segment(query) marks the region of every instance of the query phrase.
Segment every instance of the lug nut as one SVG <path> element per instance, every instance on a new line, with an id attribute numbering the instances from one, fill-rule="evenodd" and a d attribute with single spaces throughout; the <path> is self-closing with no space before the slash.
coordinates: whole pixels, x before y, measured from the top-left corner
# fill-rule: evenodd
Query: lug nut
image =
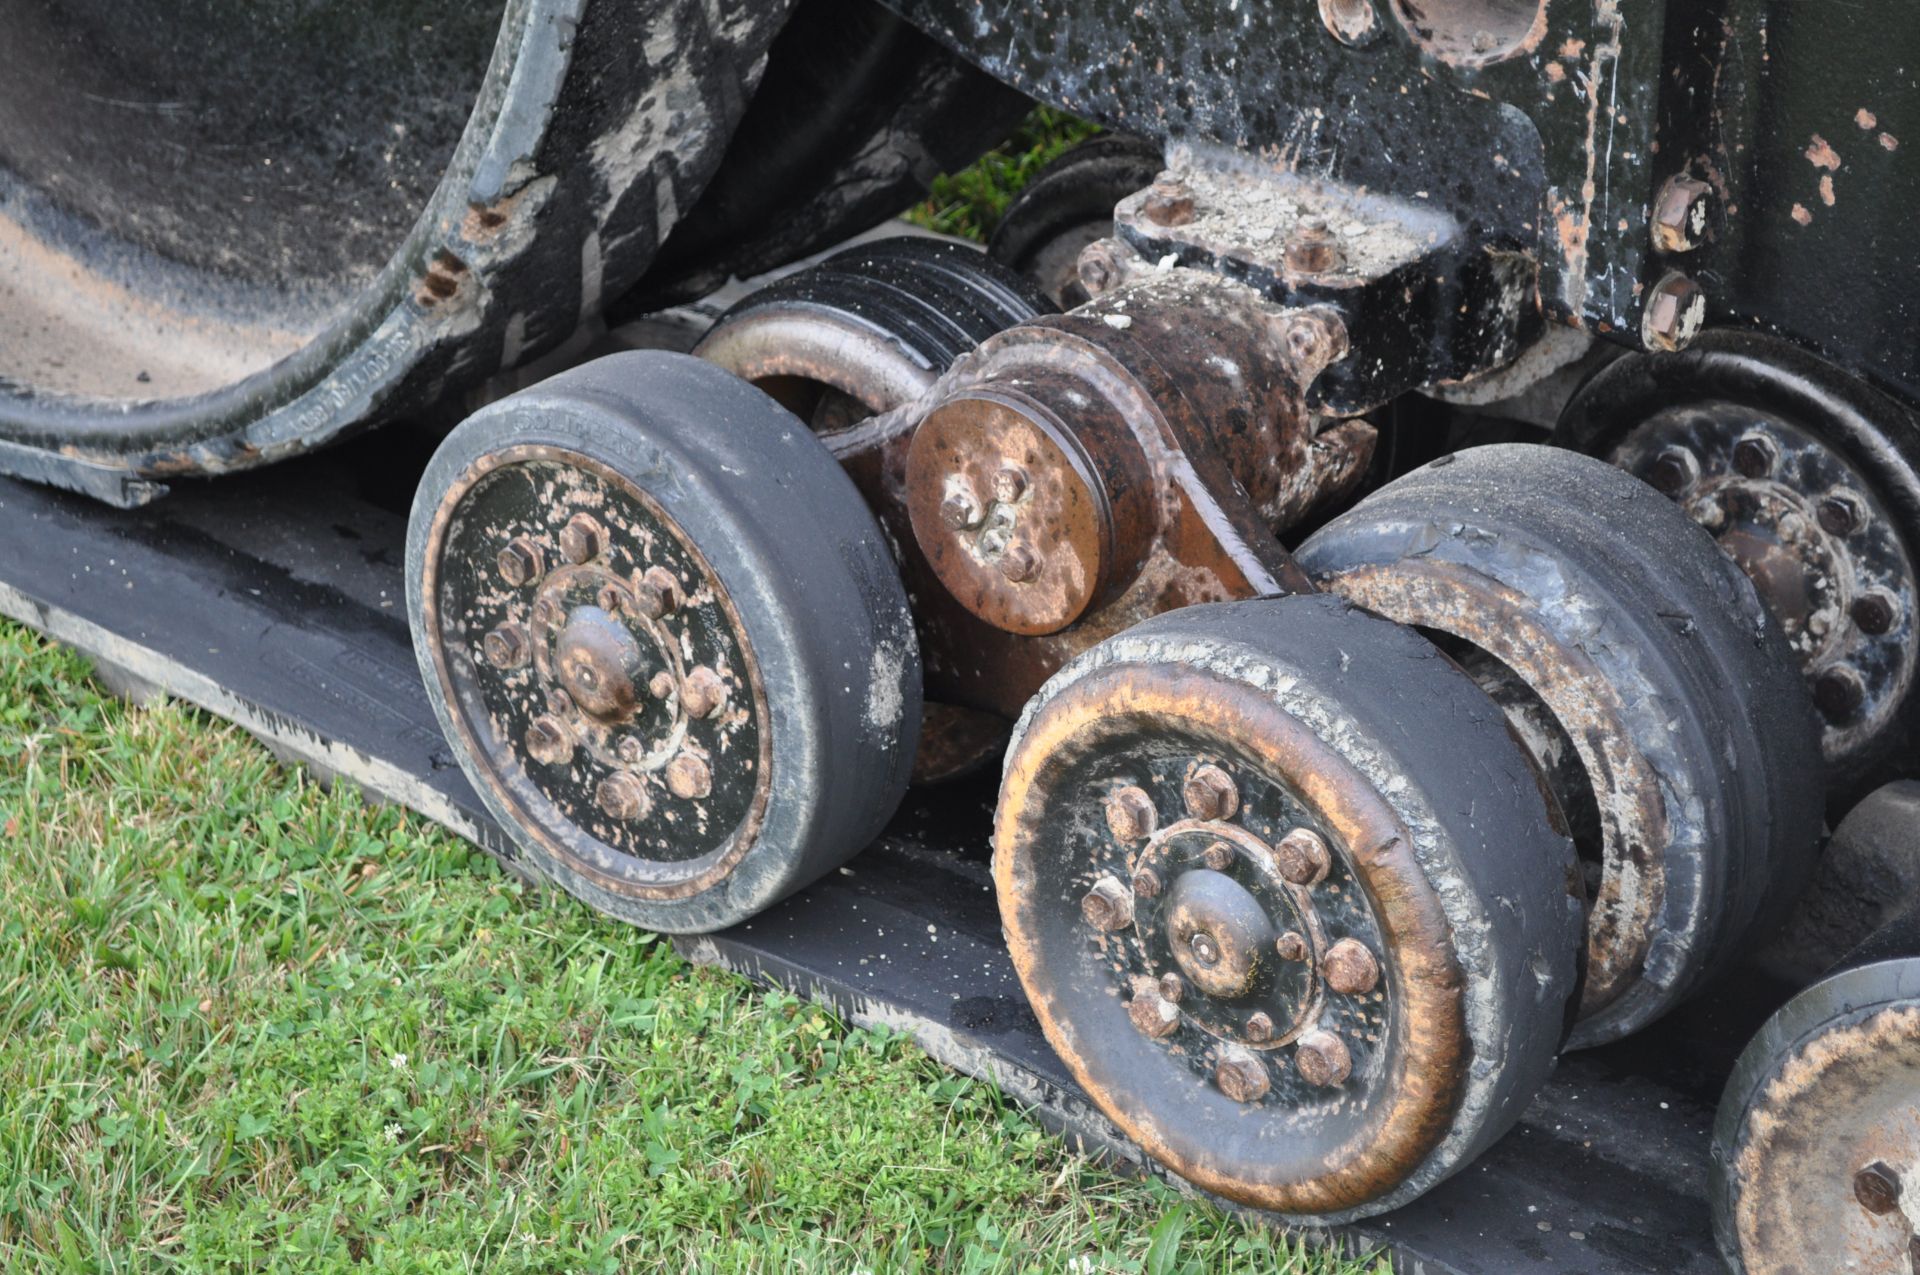
<path id="1" fill-rule="evenodd" d="M 652 565 L 642 576 L 642 585 L 658 596 L 662 614 L 672 613 L 684 604 L 684 591 L 678 578 L 665 568 Z M 656 614 L 648 618 L 660 618 Z"/>
<path id="2" fill-rule="evenodd" d="M 517 668 L 525 663 L 528 652 L 528 642 L 523 629 L 517 624 L 502 624 L 486 634 L 482 642 L 483 655 L 488 663 L 496 669 L 505 670 Z"/>
<path id="3" fill-rule="evenodd" d="M 1214 1072 L 1215 1084 L 1224 1095 L 1237 1102 L 1246 1103 L 1258 1102 L 1268 1091 L 1271 1084 L 1271 1077 L 1263 1060 L 1256 1054 L 1242 1047 L 1228 1046 L 1221 1050 Z"/>
<path id="4" fill-rule="evenodd" d="M 1743 476 L 1756 479 L 1768 477 L 1772 474 L 1778 462 L 1778 447 L 1772 438 L 1760 433 L 1751 433 L 1741 438 L 1734 447 L 1733 458 L 1735 467 Z"/>
<path id="5" fill-rule="evenodd" d="M 1161 1039 L 1169 1035 L 1177 1028 L 1180 1016 L 1175 1004 L 1162 995 L 1152 979 L 1142 977 L 1134 981 L 1134 994 L 1127 1007 L 1129 1016 L 1138 1031 L 1153 1039 Z"/>
<path id="6" fill-rule="evenodd" d="M 1323 961 L 1324 977 L 1329 987 L 1336 992 L 1346 995 L 1361 995 L 1372 991 L 1379 982 L 1379 968 L 1376 958 L 1363 944 L 1351 938 L 1341 938 L 1330 947 Z"/>
<path id="7" fill-rule="evenodd" d="M 1307 959 L 1309 952 L 1309 946 L 1305 937 L 1296 931 L 1287 931 L 1276 940 L 1275 946 L 1277 954 L 1284 960 L 1291 962 L 1298 962 Z"/>
<path id="8" fill-rule="evenodd" d="M 1312 830 L 1304 827 L 1293 829 L 1274 846 L 1274 857 L 1279 874 L 1292 884 L 1306 886 L 1317 884 L 1325 878 L 1331 866 L 1330 854 L 1324 839 Z"/>
<path id="9" fill-rule="evenodd" d="M 704 798 L 711 793 L 711 773 L 708 764 L 700 758 L 688 753 L 681 753 L 673 758 L 665 767 L 665 777 L 668 788 L 677 797 L 690 800 Z"/>
<path id="10" fill-rule="evenodd" d="M 1004 577 L 1015 584 L 1032 581 L 1038 573 L 1040 565 L 1039 555 L 1023 540 L 1018 540 L 1009 544 L 998 560 L 999 569 Z"/>
<path id="11" fill-rule="evenodd" d="M 1656 458 L 1648 470 L 1647 479 L 1650 484 L 1669 497 L 1679 497 L 1698 480 L 1700 470 L 1697 457 L 1689 450 L 1678 447 L 1668 447 Z"/>
<path id="12" fill-rule="evenodd" d="M 713 716 L 725 702 L 728 692 L 724 680 L 712 669 L 700 665 L 688 673 L 681 689 L 681 700 L 686 713 L 695 720 Z"/>
<path id="13" fill-rule="evenodd" d="M 980 501 L 970 487 L 957 483 L 950 482 L 948 492 L 940 507 L 940 516 L 944 525 L 955 531 L 969 530 L 979 526 L 984 516 Z"/>
<path id="14" fill-rule="evenodd" d="M 1351 1075 L 1351 1056 L 1343 1040 L 1332 1032 L 1316 1028 L 1304 1033 L 1295 1045 L 1295 1064 L 1303 1079 L 1317 1087 L 1335 1087 L 1344 1083 Z"/>
<path id="15" fill-rule="evenodd" d="M 645 753 L 645 747 L 641 740 L 637 737 L 629 735 L 621 738 L 616 747 L 616 754 L 621 761 L 630 764 L 637 764 L 643 757 Z"/>
<path id="16" fill-rule="evenodd" d="M 998 502 L 1008 504 L 1017 502 L 1026 492 L 1029 486 L 1029 478 L 1024 470 L 1016 466 L 1007 466 L 997 471 L 992 480 L 992 487 L 994 498 Z"/>
<path id="17" fill-rule="evenodd" d="M 563 556 L 572 564 L 582 564 L 598 556 L 602 551 L 605 541 L 604 531 L 596 520 L 588 514 L 579 513 L 572 516 L 558 534 L 558 545 Z"/>
<path id="18" fill-rule="evenodd" d="M 1850 666 L 1838 665 L 1819 673 L 1814 685 L 1814 697 L 1816 705 L 1828 721 L 1837 725 L 1846 723 L 1854 718 L 1864 700 L 1864 686 L 1860 674 Z"/>
<path id="19" fill-rule="evenodd" d="M 1234 859 L 1232 848 L 1224 841 L 1216 841 L 1207 847 L 1202 856 L 1202 860 L 1206 867 L 1217 872 L 1225 872 L 1232 866 Z"/>
<path id="20" fill-rule="evenodd" d="M 1112 876 L 1101 876 L 1081 899 L 1081 909 L 1084 919 L 1095 928 L 1107 932 L 1115 932 L 1129 927 L 1133 920 L 1133 898 L 1126 886 Z"/>
<path id="21" fill-rule="evenodd" d="M 1850 612 L 1854 622 L 1862 632 L 1872 636 L 1880 636 L 1889 632 L 1894 625 L 1897 612 L 1897 604 L 1893 598 L 1881 591 L 1875 591 L 1858 598 L 1853 602 Z"/>
<path id="22" fill-rule="evenodd" d="M 566 690 L 557 687 L 549 689 L 546 696 L 546 701 L 549 712 L 556 715 L 563 716 L 570 714 L 574 708 L 573 700 Z"/>
<path id="23" fill-rule="evenodd" d="M 1162 887 L 1158 874 L 1151 869 L 1143 867 L 1135 872 L 1132 877 L 1132 888 L 1137 898 L 1152 899 L 1159 895 Z"/>
<path id="24" fill-rule="evenodd" d="M 1696 501 L 1690 513 L 1695 522 L 1710 533 L 1717 534 L 1725 528 L 1729 518 L 1724 496 L 1716 492 Z"/>
<path id="25" fill-rule="evenodd" d="M 1160 977 L 1157 984 L 1159 994 L 1167 1001 L 1174 1004 L 1180 1003 L 1184 996 L 1185 990 L 1184 982 L 1178 974 L 1169 972 Z"/>
<path id="26" fill-rule="evenodd" d="M 1195 769 L 1187 778 L 1183 786 L 1183 797 L 1188 813 L 1199 820 L 1230 820 L 1238 809 L 1239 797 L 1233 780 L 1222 768 L 1211 764 L 1203 764 Z"/>
<path id="27" fill-rule="evenodd" d="M 1265 1011 L 1256 1011 L 1246 1021 L 1245 1032 L 1248 1039 L 1256 1043 L 1267 1043 L 1272 1039 L 1274 1032 L 1274 1025 L 1270 1016 Z"/>
<path id="28" fill-rule="evenodd" d="M 1158 181 L 1149 188 L 1142 204 L 1142 214 L 1149 221 L 1161 227 L 1176 227 L 1193 222 L 1195 214 L 1195 202 L 1191 191 L 1181 181 L 1170 179 Z"/>
<path id="29" fill-rule="evenodd" d="M 1712 208 L 1714 192 L 1706 183 L 1690 176 L 1678 175 L 1665 182 L 1654 201 L 1650 225 L 1654 247 L 1663 253 L 1685 253 L 1697 248 L 1703 240 Z"/>
<path id="30" fill-rule="evenodd" d="M 1117 246 L 1112 240 L 1102 239 L 1089 244 L 1082 252 L 1077 261 L 1077 272 L 1081 283 L 1090 296 L 1098 297 L 1124 281 L 1126 269 Z"/>
<path id="31" fill-rule="evenodd" d="M 564 765 L 571 759 L 574 747 L 571 735 L 565 724 L 552 715 L 541 715 L 529 725 L 525 739 L 526 751 L 537 761 L 547 765 Z"/>
<path id="32" fill-rule="evenodd" d="M 1344 254 L 1323 217 L 1304 217 L 1289 237 L 1283 250 L 1283 260 L 1287 269 L 1299 274 L 1318 275 L 1337 269 L 1344 262 Z"/>
<path id="33" fill-rule="evenodd" d="M 496 565 L 501 578 L 511 587 L 521 587 L 537 579 L 544 574 L 543 556 L 538 545 L 525 536 L 513 538 L 497 555 Z"/>
<path id="34" fill-rule="evenodd" d="M 1688 347 L 1704 324 L 1706 312 L 1706 294 L 1697 282 L 1685 275 L 1676 272 L 1667 274 L 1650 291 L 1643 317 L 1642 334 L 1644 344 L 1650 349 L 1675 353 Z"/>
<path id="35" fill-rule="evenodd" d="M 1820 526 L 1829 533 L 1836 536 L 1848 536 L 1860 529 L 1867 522 L 1867 513 L 1859 497 L 1851 491 L 1839 490 L 1831 493 L 1822 499 L 1817 509 L 1817 516 Z"/>
<path id="36" fill-rule="evenodd" d="M 632 821 L 644 818 L 649 811 L 650 802 L 644 782 L 631 772 L 621 771 L 603 779 L 596 788 L 596 801 L 599 807 L 608 817 L 622 821 Z"/>
<path id="37" fill-rule="evenodd" d="M 1105 805 L 1105 816 L 1109 829 L 1115 838 L 1123 843 L 1137 841 L 1152 835 L 1157 825 L 1157 815 L 1149 795 L 1139 787 L 1129 785 L 1116 789 L 1108 798 Z"/>
<path id="38" fill-rule="evenodd" d="M 1856 1172 L 1853 1182 L 1854 1194 L 1860 1205 L 1872 1214 L 1883 1215 L 1891 1212 L 1898 1206 L 1902 1191 L 1902 1183 L 1895 1171 L 1882 1162 L 1876 1162 Z"/>

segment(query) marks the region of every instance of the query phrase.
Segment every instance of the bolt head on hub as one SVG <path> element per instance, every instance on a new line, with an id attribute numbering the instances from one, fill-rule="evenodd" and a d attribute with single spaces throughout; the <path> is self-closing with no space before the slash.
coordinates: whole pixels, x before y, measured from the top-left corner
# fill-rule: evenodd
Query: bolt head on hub
<path id="1" fill-rule="evenodd" d="M 1317 1028 L 1304 1033 L 1295 1045 L 1295 1064 L 1303 1079 L 1317 1087 L 1338 1087 L 1350 1077 L 1352 1066 L 1350 1052 L 1342 1039 L 1331 1032 Z"/>
<path id="2" fill-rule="evenodd" d="M 1113 876 L 1102 876 L 1081 900 L 1082 915 L 1088 924 L 1104 932 L 1114 932 L 1126 929 L 1134 922 L 1134 902 L 1130 890 Z"/>
<path id="3" fill-rule="evenodd" d="M 1650 484 L 1667 496 L 1676 498 L 1682 495 L 1698 481 L 1700 470 L 1699 458 L 1689 449 L 1675 446 L 1666 448 L 1650 467 L 1647 474 Z"/>
<path id="4" fill-rule="evenodd" d="M 1684 253 L 1696 249 L 1703 240 L 1709 222 L 1714 196 L 1713 189 L 1706 183 L 1690 176 L 1676 175 L 1663 185 L 1655 200 L 1651 220 L 1652 237 L 1656 249 L 1665 253 Z"/>
<path id="5" fill-rule="evenodd" d="M 1247 1018 L 1245 1026 L 1246 1038 L 1256 1043 L 1265 1043 L 1271 1040 L 1274 1034 L 1274 1025 L 1271 1016 L 1264 1011 L 1257 1011 Z"/>
<path id="6" fill-rule="evenodd" d="M 563 765 L 571 760 L 574 748 L 571 732 L 563 722 L 550 713 L 536 718 L 529 726 L 524 740 L 528 754 L 540 763 L 548 765 Z"/>
<path id="7" fill-rule="evenodd" d="M 1144 867 L 1133 873 L 1131 885 L 1136 897 L 1150 899 L 1157 897 L 1161 893 L 1162 884 L 1158 875 L 1153 869 Z"/>
<path id="8" fill-rule="evenodd" d="M 1127 1007 L 1129 1017 L 1136 1029 L 1151 1039 L 1162 1039 L 1171 1034 L 1179 1025 L 1180 1014 L 1175 1004 L 1164 996 L 1152 979 L 1142 978 L 1135 981 L 1134 994 Z"/>
<path id="9" fill-rule="evenodd" d="M 529 649 L 527 637 L 523 629 L 517 624 L 503 624 L 488 632 L 482 642 L 483 654 L 489 664 L 496 669 L 509 670 L 522 666 L 526 661 Z"/>
<path id="10" fill-rule="evenodd" d="M 1214 1072 L 1215 1084 L 1224 1095 L 1237 1102 L 1250 1103 L 1259 1101 L 1271 1088 L 1271 1076 L 1262 1058 L 1252 1051 L 1238 1046 L 1227 1046 L 1221 1050 Z"/>
<path id="11" fill-rule="evenodd" d="M 948 481 L 948 489 L 940 507 L 940 518 L 943 525 L 954 531 L 970 530 L 979 527 L 984 518 L 984 509 L 978 497 L 964 481 L 957 477 Z"/>
<path id="12" fill-rule="evenodd" d="M 558 543 L 562 555 L 571 563 L 579 565 L 599 556 L 606 543 L 605 533 L 596 519 L 584 512 L 572 516 L 559 532 Z"/>
<path id="13" fill-rule="evenodd" d="M 1317 884 L 1325 878 L 1331 868 L 1331 856 L 1325 841 L 1319 834 L 1308 828 L 1296 828 L 1287 833 L 1274 847 L 1274 859 L 1281 876 L 1292 884 L 1306 886 Z"/>
<path id="14" fill-rule="evenodd" d="M 1833 536 L 1851 536 L 1867 522 L 1867 512 L 1859 497 L 1851 492 L 1842 490 L 1832 492 L 1822 499 L 1817 508 L 1817 518 L 1822 528 Z"/>
<path id="15" fill-rule="evenodd" d="M 1231 846 L 1222 840 L 1208 846 L 1202 854 L 1202 861 L 1208 868 L 1218 872 L 1226 872 L 1234 863 L 1234 855 Z"/>
<path id="16" fill-rule="evenodd" d="M 1323 962 L 1324 975 L 1329 988 L 1344 995 L 1361 995 L 1372 991 L 1378 984 L 1380 972 L 1376 958 L 1363 944 L 1351 938 L 1342 938 L 1332 945 Z"/>
<path id="17" fill-rule="evenodd" d="M 1733 454 L 1735 468 L 1745 477 L 1757 479 L 1772 476 L 1779 459 L 1779 449 L 1774 440 L 1763 433 L 1756 432 L 1743 437 L 1736 443 Z"/>
<path id="18" fill-rule="evenodd" d="M 1829 721 L 1838 724 L 1851 720 L 1859 711 L 1865 698 L 1865 688 L 1859 672 L 1850 667 L 1841 665 L 1827 669 L 1819 674 L 1814 683 L 1814 698 L 1817 707 Z"/>
<path id="19" fill-rule="evenodd" d="M 665 767 L 665 780 L 670 791 L 677 797 L 690 800 L 705 798 L 712 791 L 711 772 L 707 762 L 691 753 L 681 753 L 673 758 Z"/>
<path id="20" fill-rule="evenodd" d="M 1030 582 L 1038 575 L 1041 563 L 1039 555 L 1025 540 L 1016 540 L 1009 544 L 998 560 L 999 568 L 1003 576 L 1011 582 L 1018 584 Z"/>
<path id="21" fill-rule="evenodd" d="M 637 775 L 623 771 L 604 778 L 596 788 L 596 801 L 601 810 L 610 818 L 623 821 L 631 821 L 645 818 L 651 804 L 644 783 Z"/>
<path id="22" fill-rule="evenodd" d="M 1195 201 L 1191 191 L 1182 181 L 1167 179 L 1157 182 L 1148 189 L 1141 208 L 1142 215 L 1155 225 L 1172 228 L 1191 223 L 1195 216 Z"/>
<path id="23" fill-rule="evenodd" d="M 1891 630 L 1896 618 L 1896 602 L 1883 592 L 1874 592 L 1858 598 L 1852 605 L 1850 613 L 1854 622 L 1862 632 L 1870 636 L 1883 636 Z"/>
<path id="24" fill-rule="evenodd" d="M 682 704 L 689 716 L 696 719 L 708 718 L 718 711 L 725 702 L 728 694 L 726 683 L 714 670 L 701 666 L 688 673 L 681 689 Z"/>
<path id="25" fill-rule="evenodd" d="M 1157 984 L 1160 995 L 1170 1003 L 1179 1004 L 1185 993 L 1185 984 L 1179 975 L 1169 972 L 1160 977 Z"/>
<path id="26" fill-rule="evenodd" d="M 1183 797 L 1188 813 L 1198 820 L 1224 820 L 1233 818 L 1239 807 L 1239 794 L 1232 778 L 1220 767 L 1210 764 L 1203 764 L 1195 769 L 1187 778 L 1183 786 Z"/>
<path id="27" fill-rule="evenodd" d="M 1029 488 L 1030 480 L 1025 470 L 1017 466 L 1006 466 L 996 472 L 992 481 L 994 499 L 1000 503 L 1011 504 L 1020 500 Z"/>
<path id="28" fill-rule="evenodd" d="M 1308 957 L 1310 949 L 1305 937 L 1298 932 L 1289 930 L 1276 940 L 1276 953 L 1284 960 L 1291 962 L 1304 961 Z"/>
<path id="29" fill-rule="evenodd" d="M 1123 843 L 1137 841 L 1152 835 L 1157 825 L 1157 815 L 1151 799 L 1144 790 L 1136 786 L 1128 785 L 1115 790 L 1108 798 L 1105 807 L 1105 816 L 1110 831 L 1115 838 Z"/>
<path id="30" fill-rule="evenodd" d="M 515 538 L 499 551 L 496 560 L 496 567 L 503 581 L 511 587 L 518 588 L 537 580 L 544 572 L 544 560 L 539 546 L 526 536 Z"/>
<path id="31" fill-rule="evenodd" d="M 1857 1202 L 1870 1213 L 1883 1216 L 1898 1207 L 1902 1191 L 1902 1183 L 1896 1172 L 1883 1162 L 1876 1162 L 1858 1170 L 1853 1181 L 1853 1189 Z"/>

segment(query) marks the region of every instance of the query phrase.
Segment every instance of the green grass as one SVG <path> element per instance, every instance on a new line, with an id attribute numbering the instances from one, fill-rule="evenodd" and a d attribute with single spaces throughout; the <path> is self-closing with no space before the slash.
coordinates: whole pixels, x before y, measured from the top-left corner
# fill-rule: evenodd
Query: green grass
<path id="1" fill-rule="evenodd" d="M 907 219 L 923 228 L 986 242 L 1014 196 L 1042 167 L 1075 144 L 1100 132 L 1095 126 L 1051 108 L 1039 107 L 1025 120 L 1013 136 L 965 170 L 935 178 L 927 200 L 907 214 Z"/>
<path id="2" fill-rule="evenodd" d="M 1119 1179 L 1067 1151 L 988 1086 L 945 1072 L 899 1035 L 849 1028 L 819 1008 L 680 961 L 665 942 L 515 882 L 479 852 L 410 814 L 319 787 L 232 726 L 172 702 L 138 710 L 103 695 L 79 658 L 0 621 L 0 1269 L 7 1271 L 594 1271 L 639 1270 L 1322 1272 L 1357 1269 L 1313 1255 L 1154 1183 Z"/>

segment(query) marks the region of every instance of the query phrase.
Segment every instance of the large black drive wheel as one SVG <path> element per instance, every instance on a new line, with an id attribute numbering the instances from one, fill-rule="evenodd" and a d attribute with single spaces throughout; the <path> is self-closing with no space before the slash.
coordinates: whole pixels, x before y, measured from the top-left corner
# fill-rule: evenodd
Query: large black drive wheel
<path id="1" fill-rule="evenodd" d="M 1812 704 L 1779 631 L 1746 579 L 1702 531 L 1655 492 L 1602 462 L 1543 446 L 1498 445 L 1446 456 L 1372 494 L 1306 542 L 1299 558 L 1321 583 L 1365 608 L 1436 636 L 1509 708 L 1583 842 L 1593 894 L 1579 1046 L 1616 1039 L 1662 1014 L 1730 960 L 1775 904 L 1803 880 L 1821 829 L 1824 774 Z"/>
<path id="2" fill-rule="evenodd" d="M 1100 1108 L 1159 1163 L 1211 1192 L 1282 1214 L 1336 1221 L 1383 1212 L 1414 1198 L 1471 1160 L 1513 1122 L 1547 1074 L 1568 1024 L 1583 917 L 1573 846 L 1553 825 L 1531 765 L 1487 695 L 1420 636 L 1323 595 L 1193 607 L 1154 618 L 1101 644 L 1053 677 L 1016 728 L 995 819 L 995 882 L 1014 963 L 1050 1042 Z"/>
<path id="3" fill-rule="evenodd" d="M 876 524 L 839 466 L 805 426 L 753 387 L 691 356 L 635 351 L 591 362 L 483 409 L 453 431 L 433 458 L 417 492 L 408 535 L 409 611 L 418 659 L 445 732 L 483 800 L 540 871 L 602 912 L 665 932 L 708 932 L 748 917 L 847 859 L 876 835 L 904 791 L 920 714 L 920 659 L 903 589 Z"/>

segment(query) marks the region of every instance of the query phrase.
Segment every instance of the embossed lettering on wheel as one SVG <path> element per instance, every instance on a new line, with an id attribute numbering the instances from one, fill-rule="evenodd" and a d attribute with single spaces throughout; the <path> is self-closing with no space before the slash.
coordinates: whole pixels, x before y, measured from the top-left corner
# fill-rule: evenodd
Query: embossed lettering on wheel
<path id="1" fill-rule="evenodd" d="M 424 596 L 439 639 L 432 646 L 434 664 L 469 750 L 484 761 L 485 776 L 550 850 L 610 890 L 650 898 L 683 898 L 724 877 L 752 843 L 767 797 L 768 768 L 765 693 L 736 611 L 702 555 L 648 495 L 588 457 L 548 445 L 506 448 L 477 462 L 453 485 L 436 514 Z"/>

